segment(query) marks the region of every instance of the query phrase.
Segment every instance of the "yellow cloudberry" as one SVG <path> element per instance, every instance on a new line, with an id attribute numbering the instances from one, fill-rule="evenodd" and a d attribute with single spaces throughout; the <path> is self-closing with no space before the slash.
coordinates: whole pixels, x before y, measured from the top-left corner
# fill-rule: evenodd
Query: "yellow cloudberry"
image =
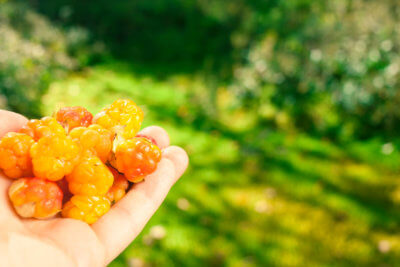
<path id="1" fill-rule="evenodd" d="M 23 177 L 32 176 L 32 162 L 30 154 L 30 149 L 34 142 L 33 138 L 25 134 L 20 133 L 10 132 L 5 135 L 0 141 L 0 169 L 2 169 L 5 175 L 11 178 L 18 178 Z"/>
<path id="2" fill-rule="evenodd" d="M 64 128 L 59 124 L 55 118 L 51 117 L 43 117 L 43 118 L 39 120 L 33 119 L 28 121 L 27 124 L 22 127 L 19 132 L 22 133 L 26 134 L 30 136 L 36 141 L 37 141 L 41 138 L 46 136 L 59 135 L 66 135 Z"/>
<path id="3" fill-rule="evenodd" d="M 80 145 L 83 151 L 89 151 L 100 158 L 104 162 L 106 162 L 108 158 L 112 148 L 112 134 L 109 130 L 105 129 L 101 126 L 96 124 L 93 124 L 88 127 L 78 127 L 73 129 L 69 134 L 69 135 L 74 141 Z"/>
<path id="4" fill-rule="evenodd" d="M 114 178 L 111 172 L 98 157 L 89 155 L 83 158 L 76 166 L 70 174 L 66 176 L 69 186 L 69 190 L 72 194 L 79 195 L 95 195 L 99 196 L 104 195 L 108 192 L 113 183 Z"/>
<path id="5" fill-rule="evenodd" d="M 83 221 L 89 224 L 92 224 L 98 220 L 104 214 L 109 211 L 111 205 L 109 199 L 103 196 L 90 196 L 74 195 L 64 206 L 62 212 L 62 216 L 66 218 L 71 218 Z"/>
<path id="6" fill-rule="evenodd" d="M 32 145 L 30 152 L 32 159 L 34 176 L 53 181 L 61 180 L 66 175 L 72 172 L 73 169 L 80 159 L 81 149 L 69 136 L 50 136 L 41 138 L 38 142 Z"/>
<path id="7" fill-rule="evenodd" d="M 114 102 L 109 106 L 105 108 L 100 112 L 93 117 L 93 123 L 98 124 L 111 131 L 118 138 L 125 139 L 133 138 L 140 129 L 144 114 L 140 107 L 136 105 L 133 101 L 125 99 L 119 99 Z"/>

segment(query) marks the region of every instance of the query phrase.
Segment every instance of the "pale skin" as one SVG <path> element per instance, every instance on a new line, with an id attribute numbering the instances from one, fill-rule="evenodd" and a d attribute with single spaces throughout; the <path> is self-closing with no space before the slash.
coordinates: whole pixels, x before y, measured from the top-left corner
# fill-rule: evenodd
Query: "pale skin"
<path id="1" fill-rule="evenodd" d="M 185 171 L 188 165 L 188 156 L 182 148 L 169 145 L 169 137 L 165 130 L 155 125 L 142 130 L 142 134 L 154 138 L 159 146 L 163 151 L 163 155 L 156 171 L 147 177 L 145 181 L 134 186 L 123 199 L 113 206 L 111 210 L 91 226 L 78 220 L 61 218 L 57 218 L 46 220 L 23 220 L 16 215 L 8 199 L 7 191 L 12 180 L 0 175 L 0 266 L 55 266 L 59 267 L 86 266 L 106 266 L 115 258 L 134 240 L 163 201 L 170 189 Z M 16 113 L 0 110 L 0 139 L 6 132 L 17 131 L 28 119 Z"/>

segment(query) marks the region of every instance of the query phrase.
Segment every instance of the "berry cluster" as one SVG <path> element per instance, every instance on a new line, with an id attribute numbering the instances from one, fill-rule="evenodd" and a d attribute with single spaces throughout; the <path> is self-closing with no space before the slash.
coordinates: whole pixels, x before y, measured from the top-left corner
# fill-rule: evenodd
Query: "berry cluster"
<path id="1" fill-rule="evenodd" d="M 42 219 L 52 217 L 60 212 L 63 217 L 78 219 L 90 224 L 95 222 L 110 209 L 111 205 L 120 200 L 126 193 L 129 187 L 129 182 L 138 183 L 155 170 L 161 158 L 161 151 L 152 139 L 138 134 L 143 118 L 143 112 L 133 101 L 121 99 L 111 104 L 94 116 L 83 107 L 64 107 L 57 111 L 53 117 L 45 117 L 39 120 L 31 120 L 17 132 L 11 132 L 5 135 L 0 141 L 0 168 L 6 176 L 15 180 L 9 188 L 9 197 L 16 211 L 21 217 Z"/>

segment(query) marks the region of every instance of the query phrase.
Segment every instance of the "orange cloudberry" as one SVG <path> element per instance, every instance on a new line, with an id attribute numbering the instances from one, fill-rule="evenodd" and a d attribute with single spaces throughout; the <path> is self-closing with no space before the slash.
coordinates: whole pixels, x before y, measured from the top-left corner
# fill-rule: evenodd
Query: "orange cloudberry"
<path id="1" fill-rule="evenodd" d="M 93 124 L 88 127 L 78 127 L 73 129 L 69 134 L 69 135 L 75 142 L 79 144 L 84 151 L 89 151 L 96 155 L 104 162 L 106 162 L 108 158 L 112 148 L 112 134 L 109 130 L 105 129 L 101 126 L 96 124 Z"/>
<path id="2" fill-rule="evenodd" d="M 112 185 L 114 178 L 111 172 L 98 157 L 89 155 L 84 157 L 76 166 L 72 172 L 68 176 L 67 174 L 66 178 L 69 184 L 69 190 L 72 194 L 79 195 L 94 195 L 101 196 L 106 194 Z"/>
<path id="3" fill-rule="evenodd" d="M 133 101 L 124 99 L 119 99 L 114 102 L 109 106 L 105 108 L 94 117 L 93 122 L 102 126 L 107 129 L 111 130 L 114 135 L 116 135 L 116 138 L 127 139 L 134 137 L 139 130 L 144 116 L 143 111 Z"/>
<path id="4" fill-rule="evenodd" d="M 46 136 L 59 135 L 64 135 L 66 134 L 64 129 L 57 121 L 57 120 L 52 117 L 43 117 L 43 118 L 39 120 L 33 119 L 28 121 L 27 124 L 22 127 L 19 132 L 22 133 L 26 134 L 30 136 L 36 141 L 37 141 L 41 138 Z"/>
<path id="5" fill-rule="evenodd" d="M 93 224 L 95 222 L 110 209 L 110 202 L 107 197 L 101 196 L 90 196 L 74 195 L 64 206 L 62 212 L 62 216 L 66 218 L 71 218 L 80 220 L 85 222 L 89 224 Z"/>
<path id="6" fill-rule="evenodd" d="M 132 182 L 138 182 L 142 181 L 145 177 L 155 171 L 158 163 L 161 159 L 161 150 L 155 145 L 151 142 L 145 138 L 141 137 L 135 137 L 135 138 L 127 140 L 116 147 L 115 156 L 115 160 L 114 164 L 119 172 L 123 173 L 128 180 Z"/>
<path id="7" fill-rule="evenodd" d="M 93 117 L 93 116 L 86 108 L 79 106 L 74 106 L 72 107 L 64 107 L 58 110 L 54 115 L 54 116 L 59 123 L 63 126 L 66 131 L 67 132 L 68 132 L 77 127 L 84 126 L 82 127 L 87 127 L 91 124 Z"/>
<path id="8" fill-rule="evenodd" d="M 158 145 L 156 141 L 153 137 L 144 135 L 145 134 L 137 134 L 136 137 L 143 137 L 147 139 L 153 143 L 154 145 Z"/>
<path id="9" fill-rule="evenodd" d="M 34 142 L 33 138 L 28 135 L 20 133 L 10 132 L 5 135 L 0 141 L 0 169 L 2 169 L 5 175 L 11 178 L 18 178 L 23 177 L 32 176 L 32 163 L 30 155 L 30 149 Z"/>
<path id="10" fill-rule="evenodd" d="M 117 202 L 123 197 L 124 197 L 129 186 L 129 182 L 128 181 L 123 174 L 120 173 L 112 167 L 108 167 L 113 175 L 114 177 L 114 182 L 112 186 L 109 190 L 106 196 L 111 202 Z"/>
<path id="11" fill-rule="evenodd" d="M 69 136 L 50 136 L 41 138 L 38 142 L 32 145 L 30 152 L 31 158 L 32 156 L 33 170 L 35 176 L 53 181 L 61 180 L 66 175 L 72 172 L 73 169 L 80 159 L 81 149 Z"/>
<path id="12" fill-rule="evenodd" d="M 16 211 L 21 217 L 28 218 L 36 218 L 40 219 L 52 217 L 60 211 L 61 211 L 62 205 L 63 193 L 56 183 L 38 178 L 22 178 L 13 182 L 9 189 L 9 197 Z"/>

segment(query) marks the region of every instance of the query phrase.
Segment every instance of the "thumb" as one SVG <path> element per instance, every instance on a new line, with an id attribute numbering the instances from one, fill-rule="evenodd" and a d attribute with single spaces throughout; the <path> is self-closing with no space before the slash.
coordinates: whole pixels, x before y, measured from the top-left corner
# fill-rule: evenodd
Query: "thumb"
<path id="1" fill-rule="evenodd" d="M 19 114 L 12 112 L 4 110 L 0 110 L 0 138 L 8 132 L 14 131 L 18 131 L 27 121 L 27 118 Z"/>

